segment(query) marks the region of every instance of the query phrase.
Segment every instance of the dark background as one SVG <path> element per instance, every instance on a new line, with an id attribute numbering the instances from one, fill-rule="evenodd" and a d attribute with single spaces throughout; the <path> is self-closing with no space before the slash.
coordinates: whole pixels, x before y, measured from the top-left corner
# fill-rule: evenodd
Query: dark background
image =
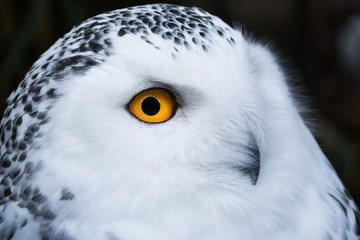
<path id="1" fill-rule="evenodd" d="M 317 124 L 316 135 L 319 143 L 355 200 L 360 204 L 360 0 L 225 0 L 219 1 L 207 0 L 168 1 L 168 3 L 200 7 L 221 18 L 230 25 L 234 22 L 243 24 L 258 39 L 271 42 L 274 49 L 285 62 L 287 67 L 296 72 L 307 92 L 307 98 L 313 102 L 312 106 L 315 110 L 312 116 Z M 110 10 L 142 4 L 154 3 L 158 1 L 142 1 L 88 0 L 84 1 L 64 0 L 0 0 L 0 112 L 3 112 L 6 106 L 5 101 L 11 92 L 15 89 L 35 60 L 59 38 L 70 30 L 72 26 L 94 15 Z M 357 24 L 354 19 L 357 15 Z"/>

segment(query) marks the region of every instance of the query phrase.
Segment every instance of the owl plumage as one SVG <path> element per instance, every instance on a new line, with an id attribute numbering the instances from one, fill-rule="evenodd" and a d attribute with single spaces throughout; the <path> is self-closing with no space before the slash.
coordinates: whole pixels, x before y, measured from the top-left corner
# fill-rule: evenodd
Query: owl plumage
<path id="1" fill-rule="evenodd" d="M 16 91 L 8 99 L 8 107 L 1 122 L 0 213 L 0 239 L 208 239 L 360 239 L 360 217 L 356 206 L 301 117 L 297 105 L 286 83 L 286 76 L 272 53 L 264 46 L 245 38 L 242 33 L 201 9 L 164 4 L 154 4 L 111 11 L 89 19 L 74 28 L 58 41 L 36 61 Z M 156 123 L 143 119 L 129 107 L 141 93 L 150 89 L 161 89 L 168 92 L 175 105 L 166 119 Z M 138 108 L 146 113 L 141 102 Z M 159 101 L 159 112 L 164 103 Z"/>

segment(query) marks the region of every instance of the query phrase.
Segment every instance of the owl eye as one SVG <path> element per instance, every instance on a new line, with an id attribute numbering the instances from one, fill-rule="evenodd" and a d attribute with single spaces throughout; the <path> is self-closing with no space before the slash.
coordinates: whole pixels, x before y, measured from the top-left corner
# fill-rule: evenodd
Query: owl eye
<path id="1" fill-rule="evenodd" d="M 136 95 L 130 102 L 128 106 L 128 110 L 136 117 L 141 120 L 145 122 L 154 123 L 158 123 L 163 122 L 169 119 L 173 116 L 176 111 L 177 105 L 174 95 L 169 91 L 165 89 L 161 88 L 152 88 L 143 91 Z"/>

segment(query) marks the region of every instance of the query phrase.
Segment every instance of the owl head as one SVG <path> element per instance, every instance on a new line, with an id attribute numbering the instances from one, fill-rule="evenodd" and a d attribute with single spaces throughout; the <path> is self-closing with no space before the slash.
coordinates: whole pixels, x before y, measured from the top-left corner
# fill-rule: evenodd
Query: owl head
<path id="1" fill-rule="evenodd" d="M 38 219 L 29 227 L 23 227 L 23 234 L 39 229 L 40 236 L 50 237 L 60 234 L 80 237 L 93 236 L 89 226 L 95 222 L 105 229 L 120 221 L 140 222 L 146 224 L 157 224 L 170 232 L 175 230 L 174 221 L 186 230 L 184 237 L 195 229 L 201 231 L 216 226 L 229 236 L 265 236 L 269 231 L 298 224 L 299 218 L 287 215 L 289 210 L 299 212 L 306 208 L 325 214 L 310 201 L 315 193 L 335 184 L 341 185 L 337 177 L 331 182 L 319 184 L 326 176 L 336 176 L 302 119 L 285 81 L 286 77 L 273 54 L 266 47 L 245 37 L 239 29 L 233 29 L 218 18 L 200 9 L 164 4 L 156 4 L 111 11 L 92 18 L 75 27 L 45 52 L 33 66 L 19 87 L 8 99 L 9 104 L 1 124 L 1 172 L 3 179 L 0 189 L 5 232 L 9 236 L 11 229 L 20 229 L 28 219 Z M 320 231 L 329 219 L 318 218 Z M 15 213 L 22 217 L 13 219 Z M 252 233 L 258 229 L 260 235 Z"/>

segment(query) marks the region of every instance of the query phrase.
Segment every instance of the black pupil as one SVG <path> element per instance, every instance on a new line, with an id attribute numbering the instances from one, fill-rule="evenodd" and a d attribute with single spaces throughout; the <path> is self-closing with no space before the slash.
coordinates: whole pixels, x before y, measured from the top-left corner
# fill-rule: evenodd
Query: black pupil
<path id="1" fill-rule="evenodd" d="M 160 104 L 158 100 L 156 98 L 152 97 L 146 97 L 148 98 L 144 99 L 141 105 L 142 109 L 144 113 L 150 116 L 156 115 L 159 112 L 160 108 Z"/>

